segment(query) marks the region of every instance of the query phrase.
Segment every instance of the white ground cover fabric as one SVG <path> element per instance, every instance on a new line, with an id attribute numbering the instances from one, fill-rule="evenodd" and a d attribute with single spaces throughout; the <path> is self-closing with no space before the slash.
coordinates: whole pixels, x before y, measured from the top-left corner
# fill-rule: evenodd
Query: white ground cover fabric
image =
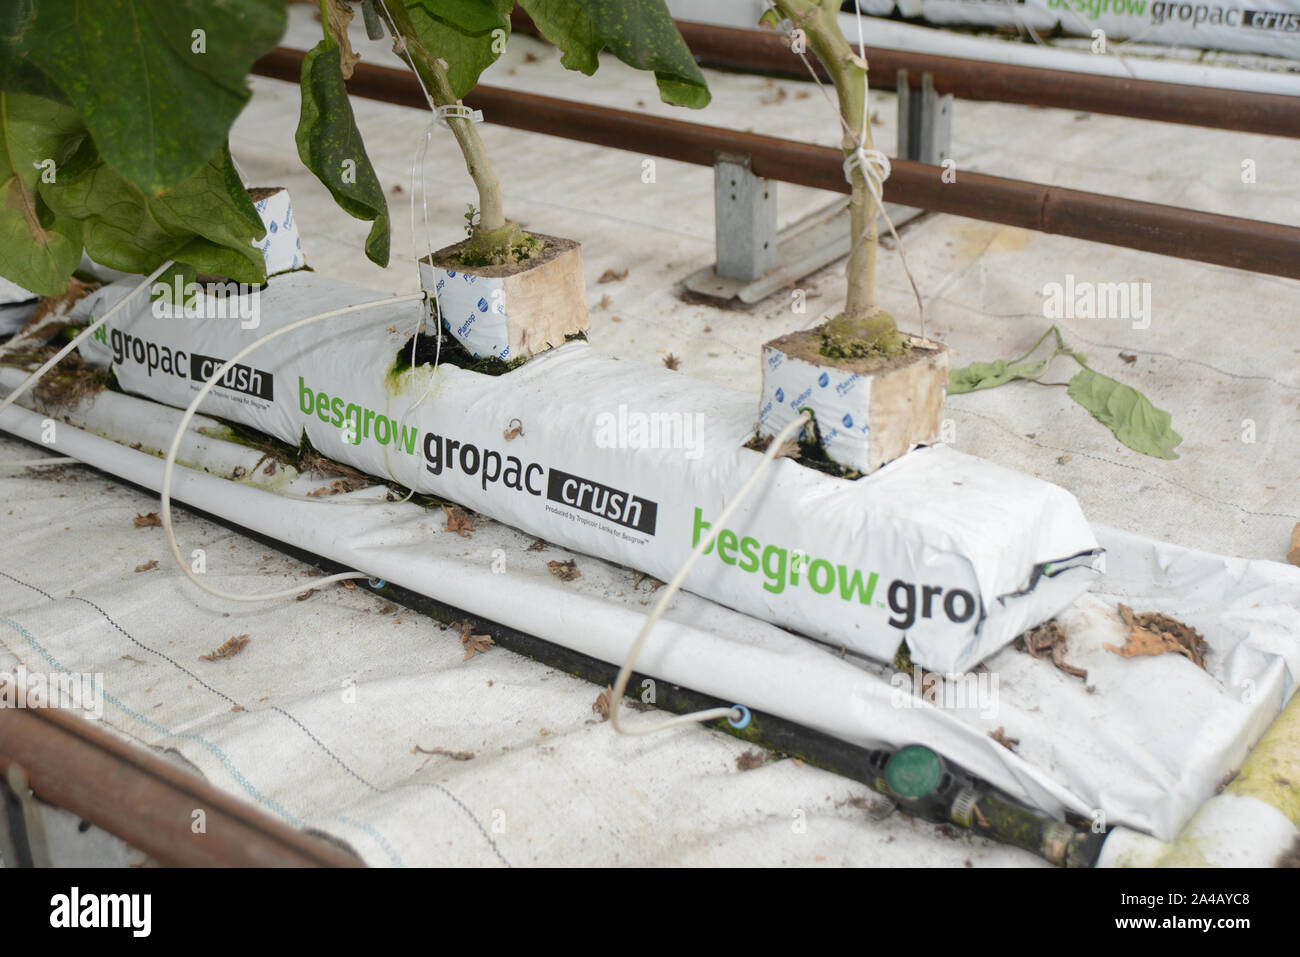
<path id="1" fill-rule="evenodd" d="M 376 863 L 537 863 L 1036 864 L 1032 856 L 895 815 L 878 821 L 850 800 L 874 807 L 865 787 L 786 759 L 738 773 L 744 743 L 694 727 L 643 740 L 619 740 L 589 709 L 599 689 L 496 648 L 465 663 L 457 635 L 358 591 L 336 588 L 301 602 L 235 608 L 196 593 L 169 567 L 159 530 L 132 525 L 157 499 L 78 467 L 47 477 L 0 473 L 6 572 L 54 597 L 0 577 L 0 607 L 65 667 L 101 672 L 123 708 L 106 707 L 105 721 L 131 737 L 188 754 L 220 787 L 338 834 Z M 1187 664 L 1176 658 L 1123 661 L 1089 643 L 1066 655 L 1099 691 L 1012 650 L 995 657 L 1002 712 L 969 725 L 961 758 L 994 772 L 1021 762 L 983 734 L 1003 725 L 1027 764 L 1056 780 L 1137 771 L 1132 787 L 1168 816 L 1146 822 L 1161 831 L 1197 802 L 1212 766 L 1229 772 L 1265 719 L 1253 726 L 1239 679 L 1255 676 L 1257 699 L 1276 705 L 1295 676 L 1294 608 L 1253 609 L 1255 582 L 1271 577 L 1294 589 L 1294 570 L 1273 565 L 1225 566 L 1241 583 L 1227 612 L 1211 590 L 1192 603 L 1143 585 L 1169 566 L 1188 587 L 1217 562 L 1127 538 L 1131 533 L 1225 555 L 1280 561 L 1300 512 L 1299 347 L 1286 310 L 1300 283 L 944 216 L 928 216 L 902 233 L 927 309 L 926 332 L 955 348 L 954 364 L 1019 354 L 1042 334 L 1044 285 L 1077 280 L 1151 283 L 1151 322 L 1082 316 L 1059 324 L 1100 370 L 1141 387 L 1185 435 L 1177 462 L 1148 459 L 1126 449 L 1056 388 L 1023 384 L 948 400 L 954 447 L 1067 487 L 1081 503 L 1109 547 L 1115 600 L 1179 615 L 1204 631 L 1214 647 L 1209 674 L 1194 674 L 1177 721 L 1197 730 L 1175 747 L 1160 728 L 1143 734 L 1117 767 L 1073 737 L 1080 725 L 1099 724 L 1113 693 L 1135 707 Z M 747 314 L 681 302 L 673 283 L 713 260 L 712 171 L 658 160 L 653 183 L 643 182 L 643 157 L 495 127 L 481 128 L 503 182 L 508 210 L 527 226 L 583 240 L 595 349 L 652 362 L 672 352 L 686 374 L 758 393 L 761 343 L 819 320 L 844 294 L 838 265 L 805 280 L 806 315 L 780 295 Z M 1294 141 L 1067 112 L 958 102 L 953 129 L 957 167 L 1274 221 L 1300 223 Z M 322 274 L 390 293 L 420 288 L 405 226 L 411 158 L 424 138 L 424 114 L 357 100 L 357 118 L 394 206 L 394 266 L 383 272 L 359 255 L 369 224 L 348 219 L 297 161 L 292 136 L 298 94 L 288 85 L 255 79 L 255 96 L 234 130 L 234 151 L 252 183 L 289 186 L 308 259 Z M 603 60 L 604 87 L 560 70 L 556 52 L 519 37 L 487 82 L 827 144 L 836 140 L 830 109 L 806 85 L 709 73 L 715 105 L 696 117 L 659 105 L 649 80 Z M 462 540 L 434 520 L 417 538 L 447 555 L 447 568 L 489 568 L 498 547 L 516 581 L 642 614 L 654 596 L 630 574 L 580 560 L 584 578 L 561 584 L 544 567 L 563 552 L 511 552 L 525 543 L 489 522 Z M 252 592 L 285 586 L 306 570 L 220 525 L 182 518 L 181 543 L 218 557 L 213 582 Z M 433 247 L 456 242 L 471 189 L 449 139 L 436 140 L 428 171 Z M 718 636 L 753 633 L 752 621 L 683 595 L 670 617 Z M 881 299 L 910 331 L 920 332 L 896 251 L 881 251 Z M 826 194 L 781 186 L 783 222 L 827 203 Z M 1060 711 L 1012 695 L 1025 673 L 1048 682 Z M 878 142 L 893 143 L 894 97 L 874 94 Z M 243 632 L 252 638 L 243 654 L 218 665 L 197 658 Z M 308 11 L 295 11 L 288 43 L 305 49 L 320 35 Z M 7 653 L 49 665 L 22 633 L 0 625 Z M 801 653 L 863 681 L 870 673 L 808 644 Z M 488 595 L 497 614 L 518 613 L 516 588 L 503 584 Z M 1114 561 L 1121 551 L 1155 573 L 1126 575 Z M 3 439 L 5 459 L 31 459 L 32 446 Z M 379 59 L 384 46 L 353 38 L 365 58 Z M 624 282 L 597 283 L 605 269 L 631 270 Z M 473 751 L 467 762 L 412 748 Z M 563 622 L 571 634 L 584 635 L 584 615 Z M 1236 712 L 1226 727 L 1211 719 L 1218 710 Z M 889 709 L 896 723 L 922 712 Z M 1112 797 L 1080 793 L 1083 806 Z M 1244 160 L 1259 174 L 1242 182 Z"/>

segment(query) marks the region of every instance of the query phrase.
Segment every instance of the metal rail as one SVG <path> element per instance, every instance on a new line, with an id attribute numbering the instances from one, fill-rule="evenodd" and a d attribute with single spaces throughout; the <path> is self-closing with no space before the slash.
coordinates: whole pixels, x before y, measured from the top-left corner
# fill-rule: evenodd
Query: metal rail
<path id="1" fill-rule="evenodd" d="M 894 88 L 899 70 L 906 70 L 910 87 L 920 88 L 922 74 L 931 73 L 937 91 L 964 99 L 1054 107 L 1243 132 L 1300 137 L 1300 97 L 1233 90 L 1041 68 L 867 46 L 864 55 L 870 65 L 873 88 Z M 679 20 L 675 23 L 692 52 L 703 65 L 808 79 L 807 67 L 790 49 L 783 35 L 772 31 L 729 28 Z M 537 35 L 537 29 L 518 8 L 511 19 L 514 31 Z M 810 58 L 822 79 L 828 78 L 818 63 Z"/>
<path id="2" fill-rule="evenodd" d="M 1300 278 L 1300 228 L 963 171 L 950 183 L 943 182 L 941 167 L 896 158 L 883 195 L 888 202 L 1187 259 L 1292 278 Z M 719 151 L 749 155 L 756 176 L 844 193 L 850 192 L 842 170 L 843 155 L 839 149 L 481 85 L 465 98 L 466 105 L 483 110 L 489 121 L 520 129 L 711 167 Z M 421 109 L 428 108 L 414 75 L 404 70 L 359 63 L 347 86 L 355 95 Z M 297 83 L 305 52 L 279 47 L 254 64 L 256 74 Z"/>
<path id="3" fill-rule="evenodd" d="M 207 782 L 118 739 L 78 715 L 49 708 L 0 708 L 0 774 L 7 774 L 12 764 L 22 768 L 36 797 L 67 810 L 146 852 L 166 866 L 356 867 L 362 862 L 344 851 L 286 825 L 211 786 Z M 202 832 L 196 832 L 198 811 L 202 811 Z"/>

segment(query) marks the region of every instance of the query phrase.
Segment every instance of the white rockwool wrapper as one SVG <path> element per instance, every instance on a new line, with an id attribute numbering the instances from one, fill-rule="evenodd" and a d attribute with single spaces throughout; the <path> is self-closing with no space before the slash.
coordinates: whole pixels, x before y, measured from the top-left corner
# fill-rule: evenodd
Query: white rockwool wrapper
<path id="1" fill-rule="evenodd" d="M 447 365 L 394 372 L 396 360 L 420 303 L 404 303 L 356 313 L 311 326 L 268 344 L 229 375 L 200 408 L 297 444 L 304 431 L 315 450 L 359 469 L 461 504 L 543 539 L 669 580 L 762 458 L 743 444 L 753 435 L 753 396 L 652 366 L 605 357 L 579 341 L 551 350 L 502 377 L 487 376 Z M 1098 545 L 1073 496 L 1056 486 L 942 446 L 916 451 L 857 481 L 831 477 L 784 458 L 776 460 L 687 579 L 686 588 L 730 607 L 881 660 L 890 660 L 904 636 L 917 663 L 939 673 L 967 670 L 1022 632 L 1062 611 L 1092 584 L 1102 563 Z M 159 319 L 146 304 L 130 306 L 107 324 L 105 336 L 82 345 L 87 362 L 112 363 L 122 388 L 177 406 L 186 405 L 216 364 L 262 335 L 305 316 L 376 298 L 375 293 L 297 272 L 267 285 L 261 328 L 247 331 L 229 319 Z M 82 313 L 99 314 L 131 287 L 124 282 L 101 290 L 76 305 Z M 419 542 L 375 542 L 375 547 L 419 548 Z M 524 427 L 512 441 L 503 435 L 515 419 Z"/>
<path id="2" fill-rule="evenodd" d="M 759 431 L 764 436 L 774 436 L 797 416 L 801 409 L 809 408 L 813 411 L 827 455 L 837 463 L 864 473 L 871 470 L 869 419 L 871 377 L 849 372 L 829 369 L 786 354 L 766 345 L 762 353 L 764 372 L 760 402 Z"/>
<path id="3" fill-rule="evenodd" d="M 256 201 L 254 206 L 266 229 L 264 237 L 257 244 L 265 259 L 268 276 L 304 268 L 306 262 L 287 190 L 279 189 L 270 195 Z"/>
<path id="4" fill-rule="evenodd" d="M 436 290 L 439 311 L 447 329 L 475 358 L 494 357 L 504 360 L 511 359 L 503 277 L 480 277 L 471 273 L 442 269 L 421 261 L 419 268 L 424 288 Z"/>
<path id="5" fill-rule="evenodd" d="M 7 280 L 0 277 L 0 335 L 6 335 L 18 332 L 34 311 L 39 297 Z"/>

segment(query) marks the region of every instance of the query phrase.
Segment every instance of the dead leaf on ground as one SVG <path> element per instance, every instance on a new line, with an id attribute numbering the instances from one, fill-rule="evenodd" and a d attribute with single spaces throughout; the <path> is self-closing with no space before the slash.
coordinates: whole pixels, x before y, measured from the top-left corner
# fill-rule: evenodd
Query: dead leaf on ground
<path id="1" fill-rule="evenodd" d="M 602 310 L 607 310 L 612 305 L 613 299 L 607 294 L 603 294 L 598 304 L 598 308 Z"/>
<path id="2" fill-rule="evenodd" d="M 457 533 L 463 537 L 469 537 L 474 528 L 474 519 L 463 509 L 458 506 L 444 503 L 441 507 L 446 515 L 447 521 L 445 530 Z"/>
<path id="3" fill-rule="evenodd" d="M 472 623 L 467 619 L 462 623 L 460 639 L 467 650 L 462 661 L 469 661 L 476 653 L 483 654 L 495 643 L 488 635 L 472 635 Z"/>
<path id="4" fill-rule="evenodd" d="M 214 651 L 208 654 L 200 656 L 200 660 L 213 662 L 230 658 L 240 653 L 250 641 L 249 634 L 243 634 L 230 638 Z"/>
<path id="5" fill-rule="evenodd" d="M 144 572 L 155 569 L 159 566 L 157 560 L 151 560 L 143 564 L 136 566 L 134 570 L 136 572 Z"/>
<path id="6" fill-rule="evenodd" d="M 155 511 L 144 515 L 137 514 L 134 519 L 134 525 L 136 528 L 157 527 L 163 525 L 159 516 Z"/>
<path id="7" fill-rule="evenodd" d="M 545 550 L 549 547 L 549 543 L 542 539 L 538 538 L 533 541 L 526 549 L 528 551 L 540 551 Z"/>
<path id="8" fill-rule="evenodd" d="M 300 602 L 305 600 L 315 593 L 315 589 L 309 589 L 295 596 L 295 600 Z"/>
<path id="9" fill-rule="evenodd" d="M 1017 645 L 1023 645 L 1023 649 L 1034 658 L 1050 657 L 1055 667 L 1068 674 L 1086 681 L 1087 671 L 1068 664 L 1064 659 L 1068 636 L 1066 632 L 1054 619 L 1025 632 Z"/>
<path id="10" fill-rule="evenodd" d="M 1206 657 L 1209 647 L 1198 631 L 1168 615 L 1153 612 L 1137 614 L 1128 606 L 1121 603 L 1117 606 L 1119 615 L 1129 630 L 1125 645 L 1121 648 L 1108 643 L 1104 645 L 1106 649 L 1127 658 L 1158 655 L 1171 652 L 1183 655 L 1202 669 L 1206 669 Z"/>
<path id="11" fill-rule="evenodd" d="M 590 708 L 593 712 L 599 714 L 602 720 L 608 720 L 610 712 L 612 690 L 612 686 L 607 686 L 598 696 Z"/>
<path id="12" fill-rule="evenodd" d="M 737 770 L 741 772 L 752 770 L 762 766 L 765 762 L 765 755 L 761 752 L 755 749 L 751 749 L 737 756 L 736 763 Z"/>
<path id="13" fill-rule="evenodd" d="M 82 298 L 99 288 L 99 283 L 87 283 L 79 280 L 70 276 L 64 294 L 42 298 L 20 331 L 20 335 L 31 337 L 42 335 L 47 331 L 40 328 L 46 317 L 53 316 L 58 319 L 66 315 L 72 306 Z M 50 323 L 49 334 L 53 335 L 61 327 L 62 323 Z"/>
<path id="14" fill-rule="evenodd" d="M 989 737 L 1001 745 L 1016 754 L 1021 739 L 1008 737 L 1005 733 L 1004 727 L 1000 726 L 994 731 L 989 733 Z"/>
<path id="15" fill-rule="evenodd" d="M 1291 536 L 1290 548 L 1287 554 L 1287 561 L 1294 565 L 1300 566 L 1300 523 L 1297 523 L 1293 529 Z"/>
<path id="16" fill-rule="evenodd" d="M 1121 352 L 1118 353 L 1118 357 L 1127 364 L 1133 364 L 1137 358 L 1136 354 L 1128 354 Z"/>
<path id="17" fill-rule="evenodd" d="M 581 572 L 577 569 L 575 560 L 571 559 L 563 562 L 556 560 L 548 561 L 548 567 L 551 572 L 562 581 L 571 581 L 581 577 Z"/>
<path id="18" fill-rule="evenodd" d="M 680 359 L 671 353 L 669 353 L 663 358 L 663 363 L 666 368 L 670 370 L 678 370 L 680 366 Z"/>
<path id="19" fill-rule="evenodd" d="M 449 757 L 458 761 L 467 761 L 475 758 L 475 753 L 468 751 L 456 751 L 437 746 L 427 749 L 416 744 L 412 749 L 412 754 L 440 755 Z"/>
<path id="20" fill-rule="evenodd" d="M 633 584 L 634 590 L 638 589 L 641 583 L 649 581 L 652 593 L 665 585 L 665 582 L 644 573 L 637 573 Z"/>
<path id="21" fill-rule="evenodd" d="M 604 271 L 598 279 L 598 283 L 607 283 L 621 281 L 626 279 L 629 273 L 628 269 L 616 270 L 611 268 Z"/>

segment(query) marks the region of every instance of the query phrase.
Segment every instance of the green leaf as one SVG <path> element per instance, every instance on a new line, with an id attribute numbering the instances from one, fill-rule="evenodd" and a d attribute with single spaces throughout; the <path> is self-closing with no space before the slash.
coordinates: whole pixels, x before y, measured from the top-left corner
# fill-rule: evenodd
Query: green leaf
<path id="1" fill-rule="evenodd" d="M 1068 394 L 1113 432 L 1120 442 L 1137 452 L 1164 459 L 1178 459 L 1173 450 L 1183 440 L 1170 426 L 1171 418 L 1170 414 L 1153 406 L 1145 396 L 1133 388 L 1085 367 L 1069 381 Z"/>
<path id="2" fill-rule="evenodd" d="M 448 81 L 455 96 L 459 99 L 468 94 L 477 83 L 483 71 L 499 57 L 505 45 L 490 34 L 472 35 L 462 31 L 446 22 L 441 12 L 442 0 L 401 0 L 407 10 L 416 33 L 415 41 L 419 42 L 433 57 L 440 58 L 448 64 Z M 504 9 L 506 27 L 508 32 L 508 13 L 513 4 L 508 0 L 489 0 L 497 6 Z"/>
<path id="3" fill-rule="evenodd" d="M 111 268 L 144 275 L 169 258 L 202 274 L 216 275 L 251 284 L 265 281 L 265 261 L 255 243 L 266 231 L 223 145 L 192 176 L 157 195 L 147 196 L 101 159 L 90 140 L 84 139 L 78 151 L 67 161 L 55 184 L 40 184 L 40 195 L 59 216 L 82 222 L 84 247 L 93 260 Z"/>
<path id="4" fill-rule="evenodd" d="M 82 247 L 82 225 L 71 217 L 58 216 L 42 199 L 39 188 L 42 177 L 58 180 L 66 154 L 86 135 L 75 110 L 40 97 L 0 91 L 0 248 L 6 252 L 0 259 L 0 275 L 38 295 L 59 295 L 65 291 L 68 278 L 80 263 Z"/>
<path id="5" fill-rule="evenodd" d="M 533 19 L 544 36 L 564 52 L 563 65 L 590 74 L 596 69 L 596 54 L 603 47 L 633 68 L 654 71 L 662 99 L 670 104 L 701 108 L 710 103 L 710 95 L 703 75 L 662 0 L 520 0 L 520 4 Z"/>
<path id="6" fill-rule="evenodd" d="M 353 115 L 341 71 L 339 48 L 330 41 L 322 41 L 307 54 L 303 63 L 301 79 L 301 111 L 295 139 L 301 160 L 330 191 L 340 207 L 354 217 L 374 223 L 366 242 L 366 256 L 381 266 L 387 266 L 390 253 L 390 236 L 386 196 L 368 157 Z"/>
<path id="7" fill-rule="evenodd" d="M 562 52 L 561 64 L 566 68 L 592 76 L 599 66 L 598 55 L 603 46 L 603 42 L 583 7 L 575 0 L 520 0 L 520 5 L 533 21 L 542 35 Z"/>
<path id="8" fill-rule="evenodd" d="M 1029 378 L 1036 378 L 1045 371 L 1043 363 L 1031 362 L 1012 363 L 1005 360 L 997 360 L 992 362 L 975 362 L 963 368 L 950 371 L 948 394 L 955 395 L 999 386 L 1016 379 Z"/>
<path id="9" fill-rule="evenodd" d="M 23 31 L 17 45 L 31 63 L 56 83 L 78 109 L 105 161 L 140 191 L 153 196 L 189 178 L 225 144 L 230 127 L 250 95 L 244 79 L 254 61 L 277 44 L 285 28 L 285 4 L 280 0 L 40 0 L 34 21 Z"/>
<path id="10" fill-rule="evenodd" d="M 463 35 L 477 37 L 489 34 L 494 30 L 501 29 L 508 34 L 510 30 L 510 11 L 513 6 L 512 0 L 416 0 L 412 2 L 407 1 L 408 8 L 418 5 L 426 15 L 445 24 Z"/>

